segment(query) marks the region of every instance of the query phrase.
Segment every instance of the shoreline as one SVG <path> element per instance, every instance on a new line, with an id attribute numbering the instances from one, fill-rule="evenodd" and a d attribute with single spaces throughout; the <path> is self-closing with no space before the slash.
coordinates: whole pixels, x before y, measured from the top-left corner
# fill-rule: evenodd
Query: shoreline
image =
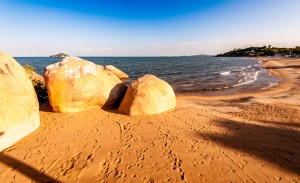
<path id="1" fill-rule="evenodd" d="M 226 89 L 215 89 L 204 91 L 206 90 L 201 90 L 198 92 L 192 92 L 188 93 L 182 92 L 176 92 L 176 96 L 183 97 L 211 97 L 224 96 L 228 96 L 237 95 L 245 93 L 246 95 L 251 94 L 253 94 L 257 92 L 265 91 L 278 86 L 280 82 L 281 84 L 285 80 L 277 74 L 276 71 L 271 71 L 265 66 L 265 62 L 266 64 L 268 58 L 266 57 L 259 57 L 253 58 L 251 57 L 249 58 L 255 60 L 257 63 L 261 65 L 261 68 L 265 69 L 275 77 L 282 80 L 283 81 L 277 81 L 276 84 L 277 85 L 265 87 L 259 86 L 252 86 L 248 85 L 252 83 L 253 82 L 242 85 L 244 87 L 240 88 L 233 87 L 229 87 Z M 248 58 L 250 57 L 240 57 L 243 58 Z M 263 77 L 265 76 L 261 76 L 259 77 Z M 253 81 L 254 82 L 257 80 Z"/>
<path id="2" fill-rule="evenodd" d="M 300 74 L 300 59 L 285 59 L 261 58 L 264 66 L 273 74 L 284 79 L 278 85 L 269 89 L 260 91 L 220 96 L 177 96 L 177 107 L 173 110 L 156 115 L 144 116 L 128 116 L 120 114 L 113 110 L 107 111 L 95 108 L 77 113 L 51 113 L 45 104 L 40 107 L 41 126 L 35 131 L 0 153 L 0 180 L 21 182 L 38 181 L 85 182 L 131 182 L 230 182 L 273 182 L 277 181 L 290 182 L 300 181 Z"/>
<path id="3" fill-rule="evenodd" d="M 275 63 L 274 60 L 280 61 L 281 60 L 286 60 L 286 58 L 274 58 L 262 57 L 259 57 L 255 58 L 251 58 L 258 61 L 262 61 L 262 67 L 275 76 L 282 79 L 283 80 L 276 85 L 266 89 L 262 90 L 258 90 L 254 89 L 254 91 L 246 91 L 238 92 L 230 94 L 220 94 L 223 92 L 221 91 L 217 93 L 221 95 L 208 95 L 210 94 L 204 95 L 197 95 L 180 93 L 176 93 L 176 97 L 179 99 L 207 99 L 205 98 L 212 99 L 233 98 L 241 96 L 247 96 L 251 95 L 256 96 L 254 95 L 268 94 L 272 94 L 280 92 L 288 91 L 291 87 L 289 87 L 291 84 L 290 78 L 283 73 L 277 71 L 271 68 L 267 68 L 270 66 L 283 66 L 283 65 L 279 63 Z M 299 60 L 300 62 L 300 59 L 289 58 L 291 59 L 289 60 Z"/>
<path id="4" fill-rule="evenodd" d="M 271 85 L 279 81 L 276 77 L 271 77 L 265 70 L 261 68 L 261 63 L 257 59 L 249 58 L 229 58 L 201 57 L 199 59 L 193 60 L 187 60 L 187 64 L 185 64 L 184 68 L 179 67 L 180 65 L 171 66 L 168 63 L 173 74 L 169 75 L 167 71 L 160 70 L 160 72 L 156 71 L 149 66 L 146 66 L 142 72 L 138 73 L 133 69 L 129 71 L 128 64 L 124 64 L 129 60 L 116 60 L 116 64 L 125 69 L 129 73 L 133 76 L 126 81 L 125 84 L 129 85 L 132 81 L 146 73 L 157 72 L 157 77 L 164 79 L 172 86 L 177 95 L 197 95 L 202 96 L 231 95 L 236 93 L 254 91 L 271 87 Z M 30 58 L 24 58 L 19 61 L 24 64 L 31 64 L 36 68 L 36 72 L 43 75 L 44 65 L 46 68 L 47 63 L 52 63 L 48 60 L 37 60 Z M 99 57 L 94 57 L 98 59 L 91 60 L 91 61 L 101 65 L 106 65 L 108 61 Z M 201 67 L 207 67 L 207 66 L 216 64 L 216 65 L 212 71 L 206 71 Z M 190 68 L 189 63 L 190 61 L 193 69 L 199 66 L 196 63 L 200 64 L 198 69 L 189 71 L 185 68 Z M 215 62 L 217 58 L 220 64 L 225 64 L 224 68 L 220 68 Z M 134 61 L 134 65 L 141 61 L 146 63 L 147 60 L 141 60 L 139 59 Z M 159 61 L 159 63 L 165 61 L 160 57 L 156 57 Z M 172 59 L 167 62 L 172 63 L 176 60 Z M 154 67 L 158 67 L 160 66 L 154 63 Z M 179 64 L 185 60 L 180 59 Z M 173 77 L 174 72 L 178 74 Z M 221 74 L 225 72 L 229 74 Z M 200 79 L 192 79 L 198 77 Z M 39 65 L 35 63 L 41 63 Z M 205 74 L 205 76 L 201 75 Z"/>

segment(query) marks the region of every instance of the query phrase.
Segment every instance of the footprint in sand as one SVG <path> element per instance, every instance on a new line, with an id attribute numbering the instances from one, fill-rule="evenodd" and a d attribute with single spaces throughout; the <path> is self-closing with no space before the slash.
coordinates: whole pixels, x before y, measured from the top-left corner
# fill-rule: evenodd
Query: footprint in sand
<path id="1" fill-rule="evenodd" d="M 115 160 L 115 164 L 119 164 L 121 162 L 121 158 L 116 158 Z"/>

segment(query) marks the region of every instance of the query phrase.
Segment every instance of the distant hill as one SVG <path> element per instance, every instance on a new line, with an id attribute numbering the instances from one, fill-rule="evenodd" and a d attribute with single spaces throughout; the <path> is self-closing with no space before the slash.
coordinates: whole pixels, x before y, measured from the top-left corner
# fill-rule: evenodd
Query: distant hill
<path id="1" fill-rule="evenodd" d="M 59 53 L 59 54 L 49 56 L 52 57 L 66 57 L 70 55 L 68 55 L 63 53 Z"/>
<path id="2" fill-rule="evenodd" d="M 300 47 L 298 46 L 297 46 L 294 48 L 285 48 L 271 47 L 271 45 L 270 44 L 267 48 L 266 46 L 260 47 L 250 47 L 242 49 L 240 48 L 231 50 L 231 51 L 217 55 L 217 57 L 240 57 L 247 56 L 251 57 L 260 56 L 268 56 L 287 57 L 299 57 L 300 55 Z"/>

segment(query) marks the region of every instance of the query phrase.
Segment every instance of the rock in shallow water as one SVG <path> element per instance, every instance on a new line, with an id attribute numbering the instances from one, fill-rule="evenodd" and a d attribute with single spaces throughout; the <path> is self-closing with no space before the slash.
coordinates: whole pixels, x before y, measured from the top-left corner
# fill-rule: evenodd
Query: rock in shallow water
<path id="1" fill-rule="evenodd" d="M 166 82 L 160 79 L 153 75 L 146 75 L 139 78 L 131 83 L 128 88 L 126 92 L 125 96 L 118 109 L 119 112 L 129 115 L 147 115 L 160 113 L 174 108 L 176 107 L 176 99 L 175 94 L 171 86 Z"/>
<path id="2" fill-rule="evenodd" d="M 77 112 L 91 108 L 98 107 L 108 107 L 118 103 L 118 102 L 125 92 L 126 86 L 122 84 L 121 80 L 112 73 L 108 71 L 103 70 L 103 67 L 77 57 L 66 57 L 59 62 L 48 66 L 47 66 L 44 72 L 44 77 L 48 92 L 50 105 L 53 111 L 58 112 Z"/>
<path id="3" fill-rule="evenodd" d="M 24 69 L 19 63 L 6 53 L 0 52 L 0 104 L 0 151 L 10 146 L 39 127 L 40 123 L 39 110 L 39 106 L 35 92 L 31 81 L 26 74 Z"/>

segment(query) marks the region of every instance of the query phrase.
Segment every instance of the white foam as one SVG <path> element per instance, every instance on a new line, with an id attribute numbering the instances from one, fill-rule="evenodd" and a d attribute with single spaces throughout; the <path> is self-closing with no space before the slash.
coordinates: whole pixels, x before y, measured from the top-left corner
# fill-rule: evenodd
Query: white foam
<path id="1" fill-rule="evenodd" d="M 231 71 L 228 71 L 220 73 L 222 75 L 228 75 L 232 72 Z"/>
<path id="2" fill-rule="evenodd" d="M 177 84 L 179 85 L 175 85 L 173 86 L 178 86 L 185 87 L 194 86 L 194 84 Z"/>
<path id="3" fill-rule="evenodd" d="M 249 84 L 257 80 L 258 75 L 260 71 L 256 71 L 255 73 L 244 72 L 240 74 L 244 77 L 244 78 L 240 80 L 238 84 L 234 85 L 233 87 L 241 86 L 244 85 Z"/>
<path id="4" fill-rule="evenodd" d="M 265 90 L 273 87 L 278 85 L 278 82 L 274 82 L 276 83 L 269 83 L 267 87 L 262 88 L 261 90 Z"/>

